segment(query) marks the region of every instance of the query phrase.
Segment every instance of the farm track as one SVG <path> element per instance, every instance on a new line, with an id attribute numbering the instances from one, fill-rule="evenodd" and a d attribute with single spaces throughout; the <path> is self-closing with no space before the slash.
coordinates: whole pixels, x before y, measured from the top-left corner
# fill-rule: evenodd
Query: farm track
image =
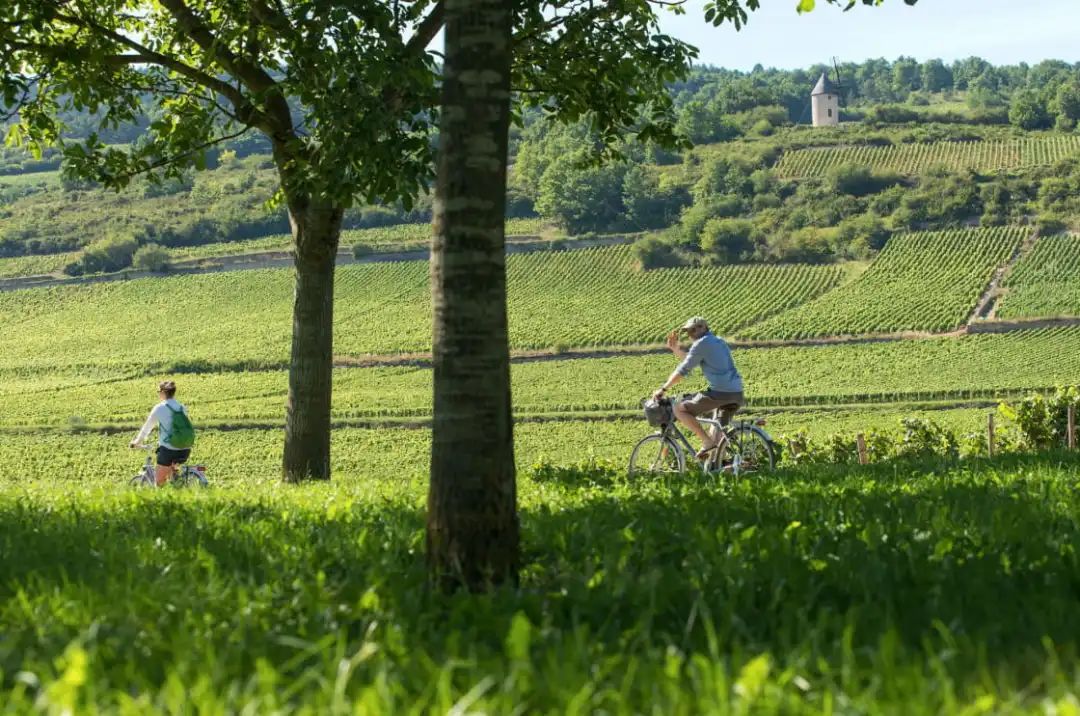
<path id="1" fill-rule="evenodd" d="M 282 268 L 290 268 L 293 264 L 291 253 L 286 251 L 270 251 L 257 253 L 176 261 L 167 274 L 157 274 L 146 271 L 128 271 L 111 274 L 79 277 L 63 277 L 44 275 L 0 279 L 0 292 L 36 288 L 103 283 L 168 276 L 219 273 L 237 271 Z M 529 253 L 551 250 L 552 245 L 558 241 L 561 247 L 574 250 L 630 244 L 637 240 L 638 235 L 616 235 L 585 239 L 565 239 L 547 240 L 535 235 L 507 237 L 506 254 Z M 338 252 L 337 265 L 385 263 L 429 260 L 430 252 L 426 247 L 378 252 L 357 258 L 348 252 Z"/>
<path id="2" fill-rule="evenodd" d="M 994 317 L 999 301 L 1005 290 L 1001 288 L 1001 284 L 1009 275 L 1020 260 L 1031 252 L 1038 237 L 1038 231 L 1034 230 L 1022 243 L 1018 245 L 1010 257 L 997 269 L 968 319 L 967 325 L 970 326 Z"/>

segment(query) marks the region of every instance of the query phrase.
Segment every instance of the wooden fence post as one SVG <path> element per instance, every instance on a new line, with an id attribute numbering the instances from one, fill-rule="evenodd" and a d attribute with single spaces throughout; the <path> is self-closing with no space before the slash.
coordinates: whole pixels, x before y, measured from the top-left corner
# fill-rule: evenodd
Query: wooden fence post
<path id="1" fill-rule="evenodd" d="M 858 433 L 856 437 L 856 442 L 858 453 L 859 465 L 865 465 L 868 463 L 867 449 L 865 439 L 863 433 Z"/>
<path id="2" fill-rule="evenodd" d="M 1067 410 L 1067 446 L 1069 450 L 1075 450 L 1076 446 L 1076 434 L 1075 411 L 1075 405 L 1069 404 Z"/>
<path id="3" fill-rule="evenodd" d="M 995 450 L 995 440 L 994 417 L 994 413 L 989 413 L 988 416 L 987 428 L 988 448 L 988 456 L 993 458 Z"/>

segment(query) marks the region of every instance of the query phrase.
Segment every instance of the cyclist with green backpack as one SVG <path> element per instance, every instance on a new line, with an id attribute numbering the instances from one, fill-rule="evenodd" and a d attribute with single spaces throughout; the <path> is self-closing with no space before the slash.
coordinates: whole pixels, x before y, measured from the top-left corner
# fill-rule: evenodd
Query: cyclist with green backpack
<path id="1" fill-rule="evenodd" d="M 133 448 L 139 447 L 156 426 L 159 430 L 155 477 L 157 486 L 163 486 L 170 478 L 174 470 L 174 466 L 185 463 L 189 458 L 195 439 L 194 428 L 187 414 L 186 407 L 175 400 L 176 386 L 172 380 L 159 383 L 159 397 L 162 401 L 153 408 L 137 436 L 129 445 Z"/>

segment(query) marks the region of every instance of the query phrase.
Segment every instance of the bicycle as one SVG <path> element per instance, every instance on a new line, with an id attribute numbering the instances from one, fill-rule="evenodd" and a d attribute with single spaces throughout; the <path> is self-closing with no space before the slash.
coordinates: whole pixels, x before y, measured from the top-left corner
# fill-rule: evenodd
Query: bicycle
<path id="1" fill-rule="evenodd" d="M 206 477 L 206 465 L 174 465 L 172 466 L 173 474 L 170 482 L 179 487 L 194 485 L 201 487 L 208 487 L 208 481 Z M 137 447 L 147 451 L 146 459 L 142 470 L 129 481 L 130 486 L 143 487 L 156 487 L 156 463 L 155 456 L 156 446 L 143 444 Z"/>
<path id="2" fill-rule="evenodd" d="M 719 444 L 702 459 L 696 459 L 696 451 L 676 424 L 671 400 L 665 397 L 651 405 L 648 400 L 643 403 L 647 420 L 661 429 L 637 442 L 631 454 L 628 473 L 631 477 L 643 475 L 682 474 L 687 471 L 687 453 L 697 461 L 704 473 L 711 474 L 729 473 L 738 476 L 771 470 L 775 467 L 776 453 L 773 438 L 763 429 L 766 423 L 764 419 L 740 419 L 723 426 L 718 418 L 719 410 L 714 410 L 709 418 L 699 418 L 699 422 L 714 439 L 719 438 Z"/>

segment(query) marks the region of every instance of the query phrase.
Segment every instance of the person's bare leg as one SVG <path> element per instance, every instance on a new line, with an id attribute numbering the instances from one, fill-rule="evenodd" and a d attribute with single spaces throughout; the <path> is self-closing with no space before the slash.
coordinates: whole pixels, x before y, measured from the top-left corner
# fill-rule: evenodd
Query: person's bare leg
<path id="1" fill-rule="evenodd" d="M 702 449 L 710 449 L 716 446 L 716 444 L 700 424 L 695 416 L 685 410 L 681 402 L 674 407 L 674 414 L 678 421 L 686 427 L 696 436 L 702 441 Z"/>
<path id="2" fill-rule="evenodd" d="M 156 465 L 155 480 L 156 486 L 161 487 L 170 479 L 174 470 L 172 466 L 168 466 Z"/>

